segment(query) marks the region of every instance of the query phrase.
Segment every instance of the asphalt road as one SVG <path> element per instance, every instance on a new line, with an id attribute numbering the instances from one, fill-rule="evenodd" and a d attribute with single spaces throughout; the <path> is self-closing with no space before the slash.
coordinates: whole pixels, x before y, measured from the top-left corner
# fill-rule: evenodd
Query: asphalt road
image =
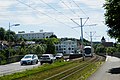
<path id="1" fill-rule="evenodd" d="M 90 80 L 120 80 L 120 58 L 115 57 L 107 56 L 106 62 L 102 65 L 100 69 L 93 74 L 90 78 L 87 79 Z"/>
<path id="2" fill-rule="evenodd" d="M 1 65 L 0 68 L 0 76 L 9 74 L 19 72 L 24 70 L 29 69 L 36 67 L 40 65 L 40 63 L 39 63 L 35 65 L 25 65 L 21 66 L 20 63 L 21 62 L 15 62 L 17 63 L 13 63 L 5 65 Z"/>

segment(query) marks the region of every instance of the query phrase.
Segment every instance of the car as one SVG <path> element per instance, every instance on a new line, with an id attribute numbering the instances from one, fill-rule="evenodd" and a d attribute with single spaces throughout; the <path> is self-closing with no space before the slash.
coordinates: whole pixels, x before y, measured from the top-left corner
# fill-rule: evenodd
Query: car
<path id="1" fill-rule="evenodd" d="M 26 64 L 32 64 L 30 65 L 34 64 L 38 64 L 39 60 L 37 55 L 35 54 L 29 54 L 25 55 L 21 60 L 20 63 L 21 65 Z"/>
<path id="2" fill-rule="evenodd" d="M 57 59 L 62 59 L 63 58 L 63 54 L 61 53 L 57 53 L 55 57 Z"/>
<path id="3" fill-rule="evenodd" d="M 54 62 L 55 60 L 55 56 L 54 58 L 53 54 L 42 54 L 41 58 L 40 56 L 40 61 L 41 65 L 44 63 L 49 63 L 50 64 Z"/>

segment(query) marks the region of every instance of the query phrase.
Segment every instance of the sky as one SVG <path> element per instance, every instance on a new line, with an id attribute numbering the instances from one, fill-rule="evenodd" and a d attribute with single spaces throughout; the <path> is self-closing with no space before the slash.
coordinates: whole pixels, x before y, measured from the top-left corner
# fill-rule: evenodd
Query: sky
<path id="1" fill-rule="evenodd" d="M 108 27 L 103 23 L 105 22 L 104 15 L 105 11 L 103 7 L 103 5 L 105 2 L 105 0 L 0 0 L 0 27 L 2 27 L 6 30 L 8 30 L 9 29 L 9 22 L 11 26 L 11 27 L 10 28 L 13 31 L 17 33 L 19 32 L 17 31 L 24 31 L 27 33 L 31 32 L 29 31 L 40 32 L 40 30 L 43 30 L 45 32 L 54 32 L 55 35 L 59 38 L 66 38 L 64 37 L 71 38 L 75 38 L 80 39 L 81 33 L 81 29 L 80 24 L 81 26 L 80 18 L 82 18 L 82 24 L 84 24 L 83 29 L 83 37 L 88 40 L 90 41 L 90 31 L 92 34 L 92 38 L 93 42 L 98 41 L 100 42 L 102 37 L 104 36 L 107 42 L 110 41 L 115 41 L 115 40 L 110 38 L 107 34 Z M 15 24 L 21 24 L 18 26 L 12 26 Z M 89 20 L 88 18 L 89 16 Z"/>

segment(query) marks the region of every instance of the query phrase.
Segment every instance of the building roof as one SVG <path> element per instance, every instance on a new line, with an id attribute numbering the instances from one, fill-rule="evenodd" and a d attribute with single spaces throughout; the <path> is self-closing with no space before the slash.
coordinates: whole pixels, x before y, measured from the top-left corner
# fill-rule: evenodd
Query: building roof
<path id="1" fill-rule="evenodd" d="M 108 47 L 113 47 L 113 42 L 106 42 L 102 43 L 103 46 Z"/>

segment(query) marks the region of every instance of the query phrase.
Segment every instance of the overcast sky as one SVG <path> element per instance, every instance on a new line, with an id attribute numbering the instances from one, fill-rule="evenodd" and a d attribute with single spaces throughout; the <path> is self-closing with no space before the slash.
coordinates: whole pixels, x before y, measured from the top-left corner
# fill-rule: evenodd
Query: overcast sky
<path id="1" fill-rule="evenodd" d="M 93 41 L 100 41 L 103 36 L 106 38 L 106 41 L 114 41 L 108 37 L 107 34 L 107 29 L 108 29 L 104 24 L 104 12 L 105 12 L 102 6 L 106 2 L 103 0 L 0 0 L 0 27 L 2 27 L 6 29 L 7 31 L 10 22 L 11 25 L 14 24 L 18 23 L 21 25 L 17 27 L 13 26 L 11 28 L 11 30 L 16 32 L 17 34 L 19 30 L 20 31 L 30 32 L 31 31 L 38 32 L 41 30 L 43 30 L 45 32 L 53 32 L 59 37 L 57 38 L 62 38 L 66 37 L 71 38 L 75 38 L 80 39 L 81 34 L 80 27 L 76 24 L 77 22 L 79 25 L 80 23 L 80 18 L 83 18 L 83 25 L 86 20 L 88 16 L 89 18 L 83 28 L 83 37 L 88 40 L 90 40 L 90 32 L 92 32 L 93 37 Z M 72 22 L 73 19 L 76 23 Z M 95 25 L 96 24 L 98 25 Z"/>

